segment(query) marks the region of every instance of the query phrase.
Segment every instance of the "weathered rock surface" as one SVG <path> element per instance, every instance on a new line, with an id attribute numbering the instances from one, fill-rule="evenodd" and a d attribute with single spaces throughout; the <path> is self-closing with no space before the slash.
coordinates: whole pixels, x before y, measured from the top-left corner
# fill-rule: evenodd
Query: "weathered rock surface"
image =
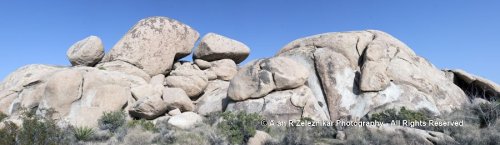
<path id="1" fill-rule="evenodd" d="M 143 84 L 147 84 L 141 78 L 125 74 L 98 70 L 91 68 L 80 68 L 79 71 L 83 73 L 84 78 L 83 80 L 82 95 L 80 100 L 72 103 L 70 108 L 65 108 L 65 110 L 69 110 L 69 114 L 64 118 L 72 124 L 76 126 L 80 126 L 97 127 L 97 121 L 104 112 L 107 112 L 120 110 L 128 104 L 128 100 L 132 97 L 130 89 L 133 86 L 137 86 Z"/>
<path id="2" fill-rule="evenodd" d="M 166 76 L 166 84 L 168 87 L 175 88 L 180 88 L 185 91 L 188 96 L 191 97 L 198 97 L 203 91 L 206 87 L 208 83 L 208 79 L 204 72 L 197 67 L 196 65 L 192 65 L 191 63 L 185 63 L 173 70 L 167 78 Z"/>
<path id="3" fill-rule="evenodd" d="M 238 70 L 237 70 L 238 68 L 236 64 L 233 60 L 229 59 L 220 59 L 222 60 L 218 60 L 210 62 L 211 63 L 211 67 L 207 70 L 214 72 L 216 74 L 217 78 L 218 79 L 228 81 L 230 80 L 237 74 Z"/>
<path id="4" fill-rule="evenodd" d="M 266 142 L 267 141 L 272 139 L 272 137 L 268 134 L 265 132 L 257 130 L 254 136 L 250 138 L 249 139 L 247 143 L 249 145 L 264 145 Z"/>
<path id="5" fill-rule="evenodd" d="M 310 82 L 320 82 L 328 108 L 329 115 L 332 120 L 343 118 L 358 118 L 366 114 L 368 110 L 384 106 L 405 106 L 417 109 L 426 108 L 438 114 L 442 111 L 450 111 L 468 102 L 465 93 L 446 77 L 445 73 L 440 71 L 424 59 L 416 55 L 408 46 L 384 32 L 371 30 L 363 31 L 320 34 L 296 40 L 286 45 L 277 55 L 299 60 L 314 67 L 316 73 L 320 77 L 316 80 L 309 80 L 307 85 L 311 88 L 317 88 L 317 83 Z M 316 97 L 321 96 L 320 91 L 315 91 Z"/>
<path id="6" fill-rule="evenodd" d="M 195 42 L 199 37 L 199 33 L 190 27 L 178 21 L 164 17 L 150 17 L 140 21 L 125 34 L 125 35 L 111 50 L 105 57 L 104 61 L 112 61 L 119 60 L 130 63 L 144 71 L 151 76 L 159 74 L 165 74 L 169 72 L 174 61 L 190 54 Z"/>
<path id="7" fill-rule="evenodd" d="M 465 91 L 469 96 L 483 98 L 491 100 L 496 99 L 500 99 L 500 85 L 497 84 L 491 81 L 475 75 L 469 73 L 462 70 L 456 69 L 458 70 L 451 70 L 448 72 L 452 72 L 455 84 L 457 85 Z"/>
<path id="8" fill-rule="evenodd" d="M 145 84 L 147 85 L 136 86 L 138 87 L 133 87 L 131 90 L 132 96 L 133 96 L 135 100 L 139 100 L 151 97 L 161 98 L 163 89 L 164 87 L 161 85 L 157 85 Z"/>
<path id="9" fill-rule="evenodd" d="M 273 92 L 260 99 L 249 99 L 244 101 L 234 102 L 230 102 L 227 107 L 226 111 L 245 111 L 251 113 L 257 113 L 263 116 L 268 119 L 279 121 L 297 120 L 303 117 L 307 117 L 316 120 L 330 120 L 327 116 L 327 112 L 325 112 L 318 103 L 311 91 L 308 87 L 303 86 L 298 88 L 290 90 L 279 91 Z"/>
<path id="10" fill-rule="evenodd" d="M 202 96 L 196 101 L 196 108 L 195 112 L 199 114 L 204 116 L 215 112 L 223 112 L 223 110 L 227 105 L 228 102 L 227 97 L 227 90 L 229 86 L 229 82 L 218 80 L 214 80 L 216 81 L 210 81 Z"/>
<path id="11" fill-rule="evenodd" d="M 460 70 L 439 70 L 425 59 L 416 55 L 408 46 L 388 34 L 375 30 L 321 34 L 299 39 L 287 44 L 275 57 L 255 60 L 238 70 L 237 64 L 243 61 L 249 54 L 249 48 L 242 43 L 213 33 L 207 34 L 203 39 L 194 54 L 194 63 L 178 60 L 189 54 L 199 34 L 188 26 L 174 20 L 162 17 L 152 17 L 140 21 L 118 42 L 102 62 L 103 51 L 102 42 L 96 37 L 92 36 L 76 43 L 68 50 L 67 55 L 74 67 L 57 67 L 42 65 L 31 65 L 20 68 L 8 76 L 0 85 L 0 111 L 12 116 L 8 119 L 20 124 L 19 108 L 33 108 L 40 112 L 50 108 L 56 111 L 54 118 L 59 121 L 66 121 L 75 126 L 96 127 L 98 118 L 105 112 L 123 110 L 128 112 L 129 117 L 142 118 L 152 120 L 168 120 L 168 124 L 184 129 L 189 129 L 202 122 L 202 117 L 214 112 L 233 111 L 242 111 L 259 114 L 270 120 L 281 121 L 298 120 L 302 118 L 309 118 L 320 121 L 341 119 L 354 120 L 391 108 L 404 108 L 412 110 L 426 109 L 435 115 L 451 111 L 472 100 L 472 104 L 488 103 L 488 100 L 500 99 L 500 87 L 496 83 Z M 395 126 L 379 128 L 367 128 L 368 132 L 377 133 L 382 132 L 411 136 L 430 144 L 450 139 L 446 134 Z M 262 144 L 269 135 L 259 131 L 247 144 Z M 338 134 L 339 138 L 344 138 L 350 134 Z"/>
<path id="12" fill-rule="evenodd" d="M 165 88 L 163 91 L 163 99 L 166 103 L 168 108 L 168 110 L 180 109 L 181 112 L 192 111 L 194 110 L 195 106 L 193 103 L 183 90 L 178 88 Z"/>
<path id="13" fill-rule="evenodd" d="M 131 64 L 128 63 L 123 61 L 114 61 L 110 62 L 107 62 L 96 65 L 96 69 L 97 68 L 101 70 L 111 71 L 115 71 L 124 73 L 137 76 L 142 78 L 146 81 L 150 81 L 151 78 L 147 73 Z"/>
<path id="14" fill-rule="evenodd" d="M 368 126 L 366 127 L 366 131 L 370 134 L 383 134 L 391 136 L 394 138 L 402 140 L 398 142 L 402 143 L 405 142 L 409 144 L 415 143 L 420 144 L 428 145 L 441 144 L 460 144 L 451 137 L 450 136 L 440 132 L 428 131 L 414 128 L 384 124 L 384 125 L 379 127 L 373 126 Z"/>
<path id="15" fill-rule="evenodd" d="M 168 104 L 159 97 L 154 97 L 153 96 L 149 97 L 143 98 L 137 101 L 129 111 L 129 114 L 134 117 L 148 119 L 154 119 L 159 116 L 164 115 L 167 111 L 167 106 Z"/>
<path id="16" fill-rule="evenodd" d="M 245 100 L 250 98 L 254 98 L 253 99 L 262 97 L 274 90 L 281 90 L 292 89 L 300 86 L 304 84 L 307 79 L 309 75 L 305 67 L 298 63 L 290 59 L 283 57 L 274 57 L 274 58 L 258 60 L 248 64 L 238 71 L 237 75 L 231 80 L 230 85 L 228 91 L 228 95 L 232 100 L 239 101 Z"/>
<path id="17" fill-rule="evenodd" d="M 83 79 L 83 75 L 79 71 L 73 70 L 64 70 L 57 72 L 52 76 L 48 81 L 45 89 L 44 96 L 42 99 L 40 106 L 47 109 L 52 108 L 57 112 L 55 117 L 59 118 L 63 116 L 67 116 L 69 112 L 69 108 L 71 107 L 72 103 L 77 101 L 82 98 Z"/>
<path id="18" fill-rule="evenodd" d="M 101 60 L 104 56 L 104 47 L 102 42 L 100 38 L 96 36 L 90 36 L 86 38 L 77 42 L 70 47 L 67 52 L 67 56 L 73 66 L 93 66 L 99 62 L 101 61 Z"/>
<path id="19" fill-rule="evenodd" d="M 165 75 L 161 74 L 158 75 L 154 76 L 153 76 L 150 81 L 149 84 L 154 85 L 163 86 L 167 85 L 165 83 Z"/>
<path id="20" fill-rule="evenodd" d="M 207 69 L 211 67 L 211 63 L 207 61 L 200 59 L 195 59 L 194 62 L 199 68 L 203 70 Z"/>
<path id="21" fill-rule="evenodd" d="M 99 70 L 94 68 L 84 67 L 66 68 L 62 68 L 39 65 L 31 65 L 22 68 L 12 74 L 0 85 L 2 94 L 7 95 L 0 97 L 2 105 L 9 106 L 5 111 L 10 114 L 15 113 L 20 108 L 37 108 L 42 111 L 51 108 L 57 112 L 53 117 L 58 120 L 64 120 L 76 126 L 86 126 L 93 127 L 97 126 L 97 120 L 103 112 L 119 110 L 123 108 L 127 103 L 129 98 L 132 98 L 130 90 L 131 86 L 137 86 L 147 84 L 144 80 L 138 77 L 117 72 Z"/>
<path id="22" fill-rule="evenodd" d="M 34 64 L 32 65 L 28 65 L 20 68 L 8 75 L 0 84 L 0 111 L 5 114 L 9 115 L 14 112 L 20 107 L 25 108 L 32 108 L 39 105 L 40 100 L 43 96 L 45 92 L 46 83 L 48 78 L 61 68 L 45 65 Z"/>
<path id="23" fill-rule="evenodd" d="M 235 61 L 233 62 L 239 63 L 246 59 L 250 53 L 250 49 L 244 44 L 238 41 L 213 33 L 207 33 L 202 39 L 200 43 L 194 53 L 194 59 L 201 59 L 207 61 L 213 61 L 223 59 L 231 59 Z"/>
<path id="24" fill-rule="evenodd" d="M 168 124 L 183 129 L 189 129 L 195 127 L 195 125 L 202 123 L 203 118 L 199 115 L 195 113 L 191 112 L 185 112 L 183 113 L 172 117 L 168 120 Z"/>

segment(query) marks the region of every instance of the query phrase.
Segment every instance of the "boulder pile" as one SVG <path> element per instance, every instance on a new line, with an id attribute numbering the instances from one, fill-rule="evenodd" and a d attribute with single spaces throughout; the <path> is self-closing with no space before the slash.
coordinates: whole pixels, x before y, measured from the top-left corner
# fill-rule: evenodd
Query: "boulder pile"
<path id="1" fill-rule="evenodd" d="M 166 17 L 151 17 L 139 21 L 113 47 L 108 53 L 104 54 L 103 44 L 97 36 L 90 36 L 76 43 L 68 49 L 67 56 L 72 66 L 68 67 L 60 67 L 36 64 L 22 67 L 12 73 L 0 83 L 0 111 L 11 116 L 19 115 L 21 108 L 31 108 L 42 112 L 47 109 L 54 109 L 56 113 L 53 117 L 57 120 L 64 121 L 76 126 L 96 127 L 98 118 L 105 112 L 120 110 L 126 111 L 130 119 L 143 119 L 152 120 L 169 118 L 168 123 L 179 128 L 188 129 L 203 120 L 203 116 L 216 112 L 237 111 L 257 113 L 268 119 L 285 121 L 309 118 L 319 121 L 352 120 L 359 120 L 367 115 L 388 109 L 404 107 L 411 110 L 427 109 L 436 115 L 458 108 L 474 99 L 472 94 L 483 94 L 487 98 L 500 98 L 500 89 L 499 85 L 461 70 L 440 70 L 425 59 L 419 56 L 401 41 L 384 32 L 375 30 L 326 33 L 298 39 L 287 44 L 273 57 L 249 61 L 246 65 L 239 65 L 249 56 L 250 48 L 241 42 L 215 33 L 207 33 L 201 40 L 193 53 L 193 62 L 180 60 L 190 54 L 200 34 L 188 25 Z"/>

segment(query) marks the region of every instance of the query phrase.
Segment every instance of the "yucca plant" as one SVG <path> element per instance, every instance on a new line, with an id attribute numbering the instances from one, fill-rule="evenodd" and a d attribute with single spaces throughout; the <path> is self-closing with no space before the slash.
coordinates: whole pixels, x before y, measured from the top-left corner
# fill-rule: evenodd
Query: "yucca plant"
<path id="1" fill-rule="evenodd" d="M 92 128 L 88 127 L 77 127 L 74 131 L 74 135 L 76 139 L 82 141 L 86 141 L 90 139 L 91 139 L 92 135 L 94 134 L 94 130 Z"/>

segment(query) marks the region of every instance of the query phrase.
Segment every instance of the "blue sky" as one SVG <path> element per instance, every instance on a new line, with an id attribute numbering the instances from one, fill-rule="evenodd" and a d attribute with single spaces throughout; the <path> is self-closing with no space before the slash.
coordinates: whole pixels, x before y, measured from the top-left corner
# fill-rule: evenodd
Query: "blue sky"
<path id="1" fill-rule="evenodd" d="M 65 55 L 67 48 L 77 41 L 91 35 L 99 36 L 103 40 L 107 52 L 139 19 L 151 16 L 165 16 L 176 19 L 193 27 L 203 35 L 209 32 L 215 32 L 243 42 L 251 48 L 251 54 L 247 61 L 258 58 L 273 56 L 282 46 L 295 39 L 306 36 L 327 32 L 350 31 L 354 30 L 377 29 L 387 32 L 406 43 L 419 55 L 424 57 L 440 68 L 460 68 L 500 83 L 500 49 L 498 43 L 500 39 L 500 1 L 470 1 L 454 0 L 450 1 L 418 0 L 409 1 L 389 0 L 381 2 L 372 0 L 361 1 L 353 0 L 336 1 L 319 0 L 315 1 L 281 0 L 244 1 L 228 0 L 211 1 L 201 0 L 197 1 L 187 0 L 144 0 L 138 1 L 110 0 L 55 1 L 51 0 L 38 1 L 15 0 L 2 0 L 0 6 L 0 80 L 21 66 L 35 63 L 39 64 L 70 65 Z"/>

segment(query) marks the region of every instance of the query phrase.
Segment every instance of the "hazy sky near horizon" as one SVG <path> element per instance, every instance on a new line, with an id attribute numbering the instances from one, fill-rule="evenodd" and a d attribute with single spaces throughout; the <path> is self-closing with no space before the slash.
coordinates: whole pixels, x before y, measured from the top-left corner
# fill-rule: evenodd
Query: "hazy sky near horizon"
<path id="1" fill-rule="evenodd" d="M 2 80 L 11 72 L 22 66 L 29 64 L 47 64 L 68 66 L 70 64 L 66 57 L 66 51 L 74 43 L 90 35 L 99 36 L 103 41 L 107 52 L 140 19 L 152 16 L 166 16 L 180 21 L 191 26 L 203 35 L 209 32 L 215 32 L 243 42 L 251 48 L 251 54 L 245 62 L 258 58 L 271 57 L 284 45 L 295 39 L 320 33 L 372 29 L 382 30 L 394 36 L 407 44 L 419 55 L 427 59 L 439 68 L 459 68 L 500 83 L 500 49 L 498 43 L 500 39 L 500 1 L 492 0 L 465 1 L 461 0 L 438 1 L 434 0 L 415 0 L 411 1 L 391 0 L 377 1 L 343 0 L 339 1 L 327 0 L 308 1 L 304 0 L 260 0 L 246 1 L 224 0 L 212 1 L 198 0 L 143 0 L 139 1 L 107 0 L 56 1 L 52 0 L 37 1 L 17 0 L 2 0 L 0 6 L 0 80 Z"/>

